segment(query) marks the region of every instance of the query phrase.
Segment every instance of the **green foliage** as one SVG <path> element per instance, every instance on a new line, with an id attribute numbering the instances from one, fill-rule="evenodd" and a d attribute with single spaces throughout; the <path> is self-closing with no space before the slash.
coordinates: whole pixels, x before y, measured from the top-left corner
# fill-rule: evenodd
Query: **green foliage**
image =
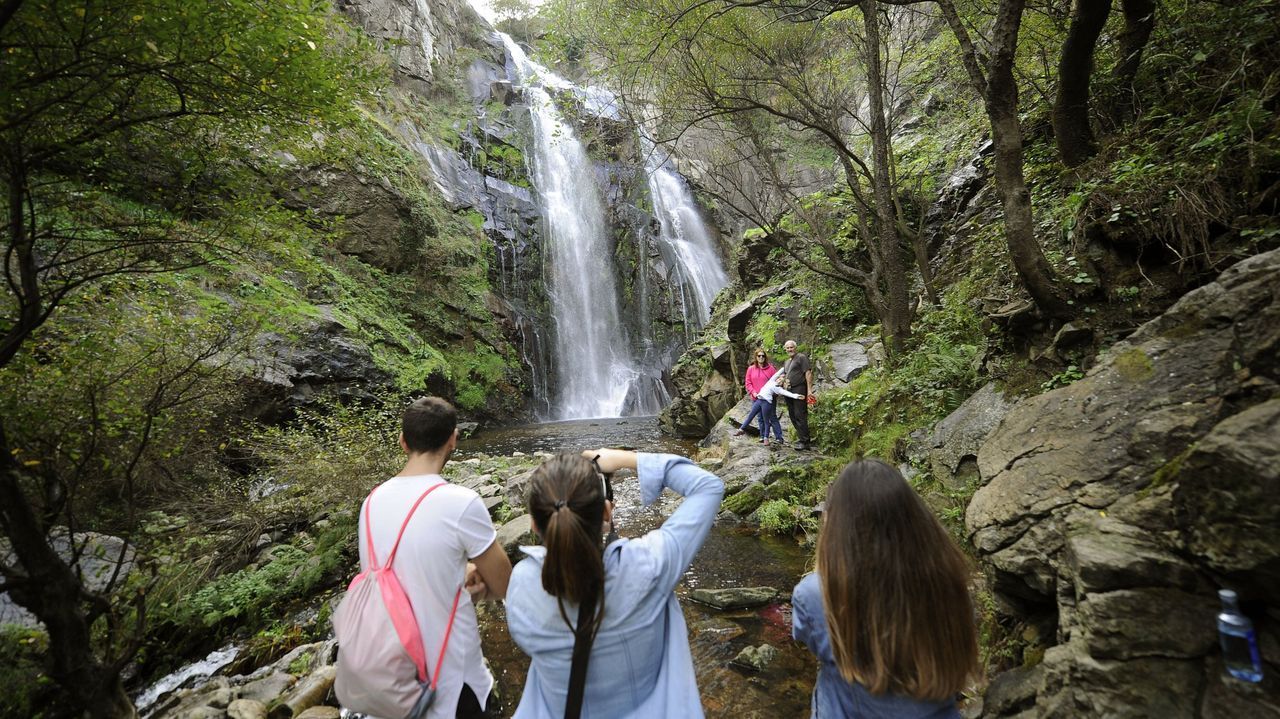
<path id="1" fill-rule="evenodd" d="M 218 578 L 166 608 L 163 619 L 182 627 L 214 629 L 231 620 L 242 626 L 254 626 L 278 614 L 287 603 L 309 596 L 318 588 L 332 582 L 345 568 L 354 549 L 356 532 L 354 518 L 349 517 L 344 521 L 334 523 L 317 541 L 314 550 L 309 552 L 294 544 L 275 547 L 266 562 Z"/>
<path id="2" fill-rule="evenodd" d="M 793 507 L 786 499 L 775 499 L 764 502 L 756 509 L 762 531 L 774 534 L 792 534 L 799 525 L 799 519 L 797 515 L 799 508 Z"/>
<path id="3" fill-rule="evenodd" d="M 1064 370 L 1056 374 L 1040 386 L 1042 390 L 1047 391 L 1067 385 L 1084 377 L 1084 372 L 1076 365 L 1072 364 L 1067 366 Z"/>
<path id="4" fill-rule="evenodd" d="M 297 420 L 285 426 L 265 427 L 237 443 L 263 466 L 252 479 L 268 481 L 288 488 L 280 500 L 295 505 L 300 503 L 308 507 L 356 505 L 377 483 L 397 472 L 405 459 L 397 442 L 405 401 L 392 395 L 375 404 L 322 404 L 299 410 Z"/>
<path id="5" fill-rule="evenodd" d="M 899 441 L 912 431 L 938 420 L 954 409 L 979 386 L 976 362 L 979 346 L 985 342 L 978 318 L 965 302 L 965 288 L 961 286 L 946 295 L 941 307 L 922 316 L 917 323 L 912 347 L 899 360 L 897 365 L 868 368 L 844 388 L 824 395 L 811 414 L 811 420 L 824 449 L 848 456 L 866 455 L 892 460 L 898 459 Z"/>
<path id="6" fill-rule="evenodd" d="M 42 719 L 46 716 L 45 709 L 52 704 L 53 681 L 45 672 L 45 654 L 48 644 L 48 637 L 44 632 L 15 625 L 0 625 L 0 716 Z"/>

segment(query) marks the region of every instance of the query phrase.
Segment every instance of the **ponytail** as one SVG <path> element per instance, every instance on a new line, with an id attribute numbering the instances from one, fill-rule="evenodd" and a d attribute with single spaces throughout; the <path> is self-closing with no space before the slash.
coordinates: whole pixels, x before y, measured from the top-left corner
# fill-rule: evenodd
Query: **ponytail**
<path id="1" fill-rule="evenodd" d="M 579 455 L 563 453 L 542 464 L 533 475 L 527 504 L 534 523 L 541 535 L 546 551 L 542 571 L 542 587 L 559 600 L 561 614 L 568 626 L 573 627 L 564 608 L 564 601 L 596 609 L 595 616 L 588 624 L 592 638 L 602 619 L 604 572 L 601 536 L 605 499 L 600 480 L 591 463 Z M 588 628 L 579 626 L 574 633 Z"/>

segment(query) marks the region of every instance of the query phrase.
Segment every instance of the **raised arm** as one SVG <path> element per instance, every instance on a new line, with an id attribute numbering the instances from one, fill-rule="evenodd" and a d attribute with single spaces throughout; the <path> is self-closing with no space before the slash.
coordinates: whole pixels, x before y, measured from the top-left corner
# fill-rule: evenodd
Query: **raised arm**
<path id="1" fill-rule="evenodd" d="M 628 458 L 602 454 L 600 463 L 604 472 L 624 467 L 636 467 L 639 477 L 642 503 L 648 505 L 656 501 L 664 488 L 669 488 L 686 498 L 661 527 L 632 542 L 651 547 L 658 566 L 656 581 L 667 591 L 673 590 L 704 541 L 719 509 L 724 492 L 724 481 L 687 459 L 676 455 L 627 452 Z"/>

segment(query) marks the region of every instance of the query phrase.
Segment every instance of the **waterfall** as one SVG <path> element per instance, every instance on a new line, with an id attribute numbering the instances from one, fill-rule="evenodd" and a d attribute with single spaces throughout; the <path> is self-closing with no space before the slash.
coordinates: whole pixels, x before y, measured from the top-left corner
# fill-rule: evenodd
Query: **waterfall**
<path id="1" fill-rule="evenodd" d="M 553 313 L 554 332 L 555 400 L 551 409 L 556 419 L 619 417 L 635 392 L 640 373 L 636 367 L 622 325 L 611 258 L 610 229 L 593 165 L 575 131 L 563 120 L 547 88 L 565 89 L 570 85 L 530 59 L 509 36 L 501 34 L 516 75 L 512 80 L 524 86 L 533 121 L 534 143 L 530 157 L 532 176 L 546 220 L 546 283 Z"/>
<path id="2" fill-rule="evenodd" d="M 523 355 L 535 377 L 534 399 L 546 419 L 573 419 L 657 414 L 671 400 L 663 374 L 708 320 L 713 297 L 727 282 L 712 236 L 704 223 L 688 186 L 665 154 L 642 134 L 641 141 L 646 156 L 645 175 L 657 229 L 642 221 L 634 228 L 636 266 L 632 300 L 624 300 L 613 257 L 616 241 L 602 187 L 604 182 L 573 126 L 563 118 L 555 100 L 568 98 L 588 115 L 622 122 L 614 96 L 603 88 L 576 86 L 531 60 L 517 42 L 499 32 L 507 52 L 511 84 L 522 87 L 532 126 L 532 138 L 526 152 L 529 174 L 543 218 L 541 275 L 551 315 L 546 334 L 538 334 L 536 323 L 520 329 L 525 338 Z M 681 320 L 674 336 L 665 318 Z M 666 295 L 655 300 L 653 284 Z M 500 252 L 499 262 L 506 266 L 506 255 Z"/>
<path id="3" fill-rule="evenodd" d="M 678 296 L 686 333 L 686 342 L 690 341 L 689 333 L 697 331 L 709 321 L 712 302 L 719 290 L 728 284 L 728 278 L 723 269 L 713 240 L 704 222 L 692 193 L 684 179 L 672 169 L 670 159 L 647 138 L 643 138 L 643 146 L 646 152 L 646 172 L 655 215 L 660 225 L 659 248 L 665 262 L 677 275 L 678 281 L 668 285 Z"/>

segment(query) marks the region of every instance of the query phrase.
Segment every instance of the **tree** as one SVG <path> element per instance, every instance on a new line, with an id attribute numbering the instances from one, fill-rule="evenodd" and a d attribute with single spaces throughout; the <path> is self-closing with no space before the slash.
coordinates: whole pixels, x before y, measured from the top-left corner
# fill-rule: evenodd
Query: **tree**
<path id="1" fill-rule="evenodd" d="M 1061 51 L 1058 67 L 1058 88 L 1053 108 L 1053 125 L 1060 157 L 1068 167 L 1077 167 L 1097 152 L 1090 122 L 1091 90 L 1098 41 L 1105 27 L 1112 9 L 1112 0 L 1076 0 L 1074 13 Z M 1117 97 L 1106 110 L 1113 124 L 1122 125 L 1126 95 L 1132 95 L 1132 82 L 1140 63 L 1141 56 L 1154 26 L 1154 0 L 1122 0 L 1125 28 L 1120 37 L 1121 43 L 1119 58 L 1112 73 L 1117 85 Z"/>
<path id="2" fill-rule="evenodd" d="M 372 77 L 358 50 L 358 40 L 322 7 L 308 0 L 281 0 L 265 3 L 230 0 L 214 7 L 175 0 L 10 0 L 0 10 L 0 178 L 4 191 L 4 294 L 0 304 L 0 372 L 15 366 L 38 333 L 57 326 L 57 311 L 75 297 L 118 278 L 166 272 L 207 262 L 253 239 L 224 237 L 217 232 L 216 203 L 203 194 L 171 194 L 172 183 L 195 182 L 210 167 L 234 168 L 243 152 L 270 152 L 327 127 L 368 91 Z M 51 676 L 62 686 L 60 711 L 70 716 L 123 717 L 134 713 L 118 676 L 137 644 L 119 639 L 121 614 L 108 596 L 86 590 L 72 562 L 56 551 L 55 537 L 72 533 L 85 482 L 125 483 L 115 489 L 127 495 L 153 437 L 152 426 L 195 394 L 208 362 L 227 348 L 227 339 L 202 343 L 123 368 L 116 381 L 161 367 L 169 369 L 153 376 L 135 419 L 143 423 L 123 470 L 103 471 L 98 441 L 87 456 L 58 457 L 12 442 L 26 431 L 10 413 L 0 418 L 0 523 L 13 551 L 0 565 L 1 587 L 44 623 L 50 639 Z M 141 602 L 129 610 L 140 625 L 146 618 Z M 235 197 L 234 187 L 207 195 Z M 89 406 L 91 422 L 106 416 Z M 198 227 L 183 220 L 207 217 Z"/>
<path id="3" fill-rule="evenodd" d="M 906 348 L 913 313 L 905 249 L 921 242 L 919 231 L 906 220 L 901 201 L 904 186 L 892 163 L 890 101 L 889 42 L 880 30 L 885 18 L 873 7 L 832 16 L 820 24 L 771 9 L 743 8 L 728 14 L 699 2 L 637 3 L 624 0 L 576 10 L 573 28 L 590 39 L 594 50 L 611 61 L 610 72 L 628 107 L 666 143 L 696 137 L 701 151 L 717 154 L 702 187 L 765 232 L 764 237 L 813 271 L 862 288 L 894 351 Z M 834 194 L 848 201 L 838 209 L 852 216 L 844 219 L 817 205 L 810 182 L 794 182 L 797 149 L 816 146 L 826 149 L 821 155 L 836 168 L 842 186 Z M 913 42 L 919 35 L 904 32 L 899 36 Z M 752 177 L 746 185 L 734 177 Z"/>
<path id="4" fill-rule="evenodd" d="M 991 28 L 988 47 L 980 53 L 952 0 L 935 0 L 960 47 L 962 62 L 974 88 L 982 99 L 989 120 L 995 147 L 994 169 L 1004 211 L 1006 244 L 1016 272 L 1040 311 L 1055 319 L 1067 319 L 1074 315 L 1050 265 L 1036 239 L 1031 200 L 1024 173 L 1022 128 L 1018 115 L 1018 87 L 1014 72 L 1014 64 L 1025 0 L 999 0 Z"/>

